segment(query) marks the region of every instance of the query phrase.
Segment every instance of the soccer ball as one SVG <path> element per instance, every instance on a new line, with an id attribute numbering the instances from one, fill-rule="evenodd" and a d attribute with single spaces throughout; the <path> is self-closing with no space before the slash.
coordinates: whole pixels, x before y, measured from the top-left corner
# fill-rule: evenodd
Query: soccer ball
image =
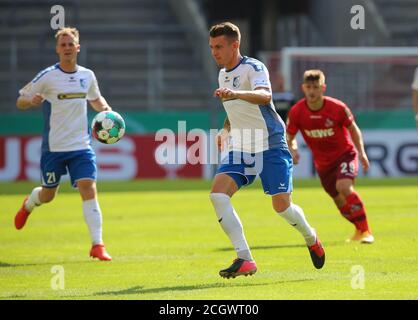
<path id="1" fill-rule="evenodd" d="M 120 114 L 114 111 L 102 111 L 96 115 L 93 119 L 91 127 L 93 136 L 100 142 L 106 144 L 113 144 L 120 140 L 124 136 L 125 130 L 125 123 L 123 119 Z"/>

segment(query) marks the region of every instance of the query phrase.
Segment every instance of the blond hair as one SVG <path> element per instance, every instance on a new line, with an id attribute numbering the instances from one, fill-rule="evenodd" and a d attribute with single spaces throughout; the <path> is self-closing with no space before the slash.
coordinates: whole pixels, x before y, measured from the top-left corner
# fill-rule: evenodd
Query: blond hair
<path id="1" fill-rule="evenodd" d="M 240 41 L 241 37 L 240 31 L 238 27 L 230 22 L 224 22 L 215 25 L 211 27 L 209 33 L 210 37 L 214 38 L 220 36 L 224 36 L 230 40 L 235 41 Z"/>
<path id="2" fill-rule="evenodd" d="M 65 35 L 73 37 L 76 43 L 79 44 L 79 32 L 76 28 L 68 27 L 63 27 L 65 28 L 61 28 L 56 32 L 55 37 L 56 41 L 58 42 L 60 36 L 64 36 Z"/>
<path id="3" fill-rule="evenodd" d="M 319 81 L 320 86 L 321 85 L 325 84 L 325 76 L 323 72 L 321 70 L 317 69 L 313 69 L 311 70 L 307 70 L 304 72 L 303 79 L 303 83 L 305 83 L 313 81 Z"/>

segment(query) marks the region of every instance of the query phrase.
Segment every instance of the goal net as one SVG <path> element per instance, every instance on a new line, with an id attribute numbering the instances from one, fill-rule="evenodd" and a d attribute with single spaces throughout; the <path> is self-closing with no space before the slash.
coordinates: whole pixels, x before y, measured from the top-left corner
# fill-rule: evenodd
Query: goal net
<path id="1" fill-rule="evenodd" d="M 270 72 L 282 73 L 285 90 L 293 92 L 297 97 L 303 97 L 300 88 L 304 71 L 308 69 L 320 69 L 325 72 L 327 87 L 326 95 L 332 96 L 345 102 L 351 109 L 378 109 L 411 108 L 411 85 L 415 69 L 418 65 L 418 48 L 402 47 L 292 47 L 283 49 L 281 53 L 265 52 L 259 56 L 267 64 Z"/>

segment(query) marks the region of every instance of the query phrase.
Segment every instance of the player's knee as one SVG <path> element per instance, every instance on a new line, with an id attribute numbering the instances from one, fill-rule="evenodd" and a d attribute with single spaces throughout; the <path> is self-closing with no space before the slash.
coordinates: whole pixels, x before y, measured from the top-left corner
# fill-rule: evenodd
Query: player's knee
<path id="1" fill-rule="evenodd" d="M 96 197 L 96 193 L 97 193 L 96 189 L 96 185 L 93 181 L 85 180 L 81 180 L 77 183 L 77 187 L 81 196 L 84 201 L 92 199 Z"/>
<path id="2" fill-rule="evenodd" d="M 345 197 L 346 197 L 351 193 L 353 192 L 353 185 L 351 181 L 351 180 L 349 181 L 338 181 L 336 184 L 336 190 Z"/>
<path id="3" fill-rule="evenodd" d="M 79 189 L 79 191 L 83 201 L 91 200 L 92 199 L 96 198 L 96 190 L 93 188 L 85 188 L 83 189 Z"/>
<path id="4" fill-rule="evenodd" d="M 291 205 L 290 198 L 286 197 L 282 197 L 274 199 L 273 200 L 273 209 L 278 213 L 280 213 L 286 211 L 290 206 Z"/>
<path id="5" fill-rule="evenodd" d="M 277 213 L 281 213 L 285 211 L 286 211 L 289 206 L 290 205 L 282 204 L 273 204 L 273 208 Z"/>
<path id="6" fill-rule="evenodd" d="M 340 195 L 341 195 L 345 198 L 350 194 L 353 192 L 353 188 L 350 186 L 341 186 L 336 188 Z"/>

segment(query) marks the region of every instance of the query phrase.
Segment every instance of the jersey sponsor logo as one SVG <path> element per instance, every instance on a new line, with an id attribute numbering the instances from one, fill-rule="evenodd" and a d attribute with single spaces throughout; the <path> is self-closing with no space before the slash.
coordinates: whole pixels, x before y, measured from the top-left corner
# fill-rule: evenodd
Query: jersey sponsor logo
<path id="1" fill-rule="evenodd" d="M 305 133 L 308 137 L 313 138 L 324 138 L 333 136 L 335 133 L 332 127 L 327 129 L 320 129 L 308 130 L 304 130 Z"/>
<path id="2" fill-rule="evenodd" d="M 322 116 L 320 115 L 310 115 L 310 118 L 313 119 L 322 119 Z"/>
<path id="3" fill-rule="evenodd" d="M 60 100 L 77 99 L 82 99 L 86 98 L 86 93 L 60 93 L 62 94 L 58 94 L 57 97 Z"/>
<path id="4" fill-rule="evenodd" d="M 255 81 L 254 85 L 256 88 L 259 87 L 269 87 L 269 85 L 268 81 L 264 80 L 258 80 L 256 81 Z"/>
<path id="5" fill-rule="evenodd" d="M 238 88 L 240 85 L 240 76 L 236 76 L 238 77 L 234 77 L 233 80 L 233 86 L 234 88 Z"/>

